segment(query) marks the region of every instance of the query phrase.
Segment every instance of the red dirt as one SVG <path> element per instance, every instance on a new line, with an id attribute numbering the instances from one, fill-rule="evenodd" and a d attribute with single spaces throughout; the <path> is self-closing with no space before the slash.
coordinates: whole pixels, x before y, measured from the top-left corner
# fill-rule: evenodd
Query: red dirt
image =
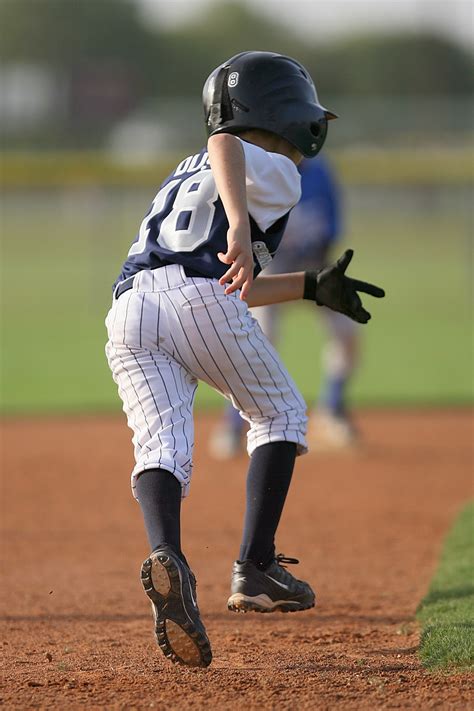
<path id="1" fill-rule="evenodd" d="M 202 417 L 198 420 L 194 479 L 190 497 L 183 506 L 185 550 L 197 576 L 200 607 L 213 646 L 214 660 L 208 670 L 190 670 L 167 663 L 155 646 L 148 603 L 139 584 L 138 569 L 147 552 L 139 508 L 129 492 L 128 473 L 131 466 L 130 434 L 122 417 L 3 421 L 4 499 L 2 520 L 4 569 L 2 612 L 5 680 L 1 702 L 7 709 L 148 709 L 368 709 L 468 709 L 474 699 L 472 678 L 465 674 L 448 675 L 424 672 L 416 655 L 419 638 L 414 613 L 434 571 L 443 536 L 472 491 L 471 413 L 462 411 L 366 412 L 358 417 L 365 445 L 354 454 L 312 454 L 300 459 L 279 532 L 278 550 L 302 560 L 295 572 L 315 585 L 319 603 L 313 611 L 289 615 L 236 615 L 226 611 L 230 568 L 238 549 L 244 497 L 245 457 L 226 466 L 208 460 L 204 444 L 213 420 Z"/>

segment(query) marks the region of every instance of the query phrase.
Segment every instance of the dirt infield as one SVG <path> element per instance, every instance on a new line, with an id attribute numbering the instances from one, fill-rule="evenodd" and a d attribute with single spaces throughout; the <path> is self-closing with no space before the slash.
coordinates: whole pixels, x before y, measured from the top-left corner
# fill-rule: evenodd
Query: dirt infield
<path id="1" fill-rule="evenodd" d="M 183 505 L 185 551 L 197 576 L 200 608 L 213 645 L 214 661 L 208 670 L 191 670 L 169 665 L 155 647 L 148 603 L 139 584 L 138 569 L 147 551 L 139 509 L 129 493 L 128 474 L 131 464 L 130 434 L 122 417 L 6 421 L 2 422 L 4 489 L 2 524 L 4 564 L 2 610 L 4 664 L 2 702 L 6 709 L 149 709 L 389 709 L 467 709 L 474 700 L 472 678 L 423 672 L 417 657 L 418 631 L 413 616 L 435 567 L 442 538 L 465 500 L 472 494 L 472 420 L 467 410 L 442 412 L 365 412 L 358 417 L 365 445 L 352 454 L 311 454 L 300 459 L 279 532 L 278 551 L 302 560 L 292 571 L 313 583 L 319 599 L 315 610 L 291 615 L 235 615 L 225 610 L 231 566 L 238 549 L 244 499 L 246 458 L 224 465 L 208 460 L 204 444 L 212 419 L 198 419 L 194 478 L 189 499 Z"/>

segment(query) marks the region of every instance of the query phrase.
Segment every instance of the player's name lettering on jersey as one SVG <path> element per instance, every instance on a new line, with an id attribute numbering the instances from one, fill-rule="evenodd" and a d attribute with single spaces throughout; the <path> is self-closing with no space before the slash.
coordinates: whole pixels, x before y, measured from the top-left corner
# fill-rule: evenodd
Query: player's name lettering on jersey
<path id="1" fill-rule="evenodd" d="M 185 173 L 191 173 L 196 172 L 205 168 L 210 168 L 210 165 L 208 157 L 208 152 L 207 151 L 190 156 L 189 156 L 179 163 L 174 173 L 175 176 L 184 174 Z"/>

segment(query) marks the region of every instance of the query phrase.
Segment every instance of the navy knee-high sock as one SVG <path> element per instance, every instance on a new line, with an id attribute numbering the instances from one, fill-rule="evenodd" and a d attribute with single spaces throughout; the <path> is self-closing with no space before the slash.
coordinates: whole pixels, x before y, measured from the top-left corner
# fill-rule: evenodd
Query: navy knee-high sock
<path id="1" fill-rule="evenodd" d="M 265 568 L 275 556 L 274 539 L 288 491 L 292 476 L 296 454 L 296 443 L 280 441 L 263 445 L 255 449 L 251 457 L 247 480 L 246 497 L 246 509 L 244 523 L 244 529 L 239 560 L 251 560 L 261 568 Z"/>
<path id="2" fill-rule="evenodd" d="M 181 484 L 171 472 L 163 469 L 149 469 L 139 475 L 136 484 L 137 497 L 142 511 L 146 530 L 151 549 L 154 550 L 162 544 L 166 543 L 173 547 L 180 556 L 182 556 L 181 549 L 180 530 Z"/>

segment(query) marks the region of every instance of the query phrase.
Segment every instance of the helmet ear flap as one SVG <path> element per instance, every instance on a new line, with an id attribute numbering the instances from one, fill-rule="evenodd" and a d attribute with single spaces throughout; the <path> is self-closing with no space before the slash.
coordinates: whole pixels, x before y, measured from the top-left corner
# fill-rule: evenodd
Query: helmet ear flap
<path id="1" fill-rule="evenodd" d="M 310 129 L 311 133 L 316 142 L 311 144 L 312 151 L 311 152 L 312 156 L 317 155 L 322 148 L 325 142 L 327 136 L 328 128 L 328 121 L 325 115 L 317 121 L 310 124 Z"/>

